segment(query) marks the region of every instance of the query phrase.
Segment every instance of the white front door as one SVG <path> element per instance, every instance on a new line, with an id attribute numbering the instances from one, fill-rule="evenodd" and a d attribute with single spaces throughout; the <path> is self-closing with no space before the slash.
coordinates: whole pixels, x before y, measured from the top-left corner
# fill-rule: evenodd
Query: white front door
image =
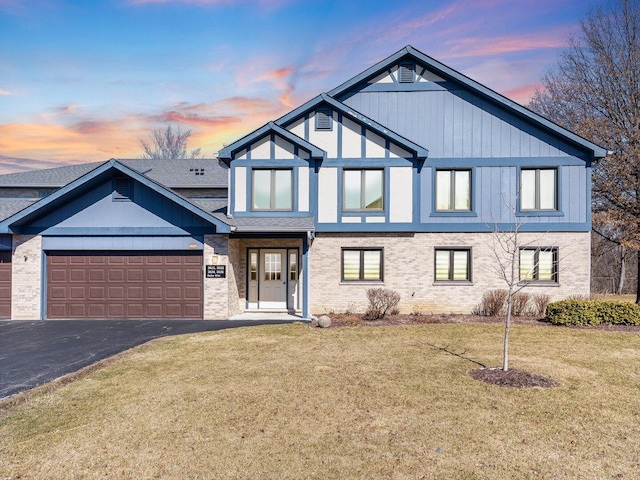
<path id="1" fill-rule="evenodd" d="M 259 308 L 287 309 L 287 250 L 261 250 L 261 258 L 262 274 L 260 279 Z"/>

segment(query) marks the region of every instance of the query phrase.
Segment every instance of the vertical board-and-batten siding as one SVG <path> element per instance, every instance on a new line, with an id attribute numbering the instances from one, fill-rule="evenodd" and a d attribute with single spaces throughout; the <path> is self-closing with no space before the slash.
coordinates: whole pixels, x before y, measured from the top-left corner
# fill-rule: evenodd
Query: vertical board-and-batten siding
<path id="1" fill-rule="evenodd" d="M 510 208 L 517 206 L 518 184 L 518 168 L 514 166 L 491 166 L 487 167 L 476 167 L 473 171 L 472 206 L 475 216 L 434 215 L 433 197 L 434 185 L 432 168 L 423 168 L 420 179 L 422 192 L 424 192 L 420 219 L 421 223 L 477 223 L 483 225 L 493 225 L 497 223 L 512 223 L 514 219 Z M 563 215 L 540 215 L 519 217 L 529 223 L 556 223 L 560 222 L 583 223 L 588 221 L 587 186 L 587 178 L 588 170 L 583 166 L 564 165 L 559 167 L 559 210 Z"/>
<path id="2" fill-rule="evenodd" d="M 544 131 L 466 90 L 444 91 L 374 92 L 359 92 L 343 100 L 346 105 L 384 125 L 393 131 L 429 149 L 429 158 L 544 157 L 554 157 L 571 155 L 580 156 L 581 152 L 570 145 L 562 142 Z"/>
<path id="3" fill-rule="evenodd" d="M 97 228 L 103 229 L 110 228 L 115 230 L 131 228 L 170 229 L 184 233 L 183 228 L 194 227 L 205 227 L 209 224 L 190 211 L 141 184 L 132 181 L 133 190 L 130 199 L 114 200 L 113 195 L 113 182 L 108 180 L 62 206 L 33 221 L 29 226 L 42 229 L 45 233 L 49 228 L 64 229 Z"/>

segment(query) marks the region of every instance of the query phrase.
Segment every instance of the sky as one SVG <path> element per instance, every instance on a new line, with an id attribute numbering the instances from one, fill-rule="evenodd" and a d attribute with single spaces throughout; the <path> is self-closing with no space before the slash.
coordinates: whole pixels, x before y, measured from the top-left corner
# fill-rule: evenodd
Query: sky
<path id="1" fill-rule="evenodd" d="M 171 125 L 192 131 L 189 147 L 201 147 L 204 155 L 211 159 L 219 149 L 318 95 L 341 84 L 408 44 L 517 102 L 526 105 L 544 74 L 555 66 L 558 56 L 594 4 L 584 0 L 345 0 L 339 1 L 275 0 L 0 0 L 0 173 L 120 158 L 138 158 L 141 154 L 140 139 L 147 139 L 151 131 Z"/>

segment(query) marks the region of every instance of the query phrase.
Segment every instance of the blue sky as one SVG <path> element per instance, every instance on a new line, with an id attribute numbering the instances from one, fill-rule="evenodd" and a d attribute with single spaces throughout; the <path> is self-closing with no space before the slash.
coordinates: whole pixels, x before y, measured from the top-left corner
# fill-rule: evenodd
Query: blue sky
<path id="1" fill-rule="evenodd" d="M 321 93 L 338 85 L 408 44 L 520 103 L 526 104 L 544 73 L 555 65 L 557 56 L 593 4 L 578 0 L 331 1 L 264 0 L 256 1 L 210 0 L 0 0 L 0 173 L 65 164 L 140 156 L 139 140 L 155 128 L 162 128 L 169 122 L 193 131 L 191 147 L 202 147 L 204 155 L 211 157 L 219 148 Z"/>

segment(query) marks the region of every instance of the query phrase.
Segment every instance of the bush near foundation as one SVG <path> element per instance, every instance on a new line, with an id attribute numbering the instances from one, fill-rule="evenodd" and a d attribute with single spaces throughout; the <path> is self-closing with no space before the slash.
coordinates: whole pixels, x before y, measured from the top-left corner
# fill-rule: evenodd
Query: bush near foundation
<path id="1" fill-rule="evenodd" d="M 548 304 L 546 311 L 546 319 L 553 324 L 558 325 L 593 326 L 602 325 L 640 325 L 640 308 L 636 303 L 602 300 L 563 300 Z"/>
<path id="2" fill-rule="evenodd" d="M 375 320 L 382 319 L 388 313 L 396 313 L 396 307 L 400 300 L 400 295 L 396 292 L 392 290 L 383 288 L 373 288 L 366 291 L 369 302 L 369 306 L 363 318 L 366 320 Z"/>

